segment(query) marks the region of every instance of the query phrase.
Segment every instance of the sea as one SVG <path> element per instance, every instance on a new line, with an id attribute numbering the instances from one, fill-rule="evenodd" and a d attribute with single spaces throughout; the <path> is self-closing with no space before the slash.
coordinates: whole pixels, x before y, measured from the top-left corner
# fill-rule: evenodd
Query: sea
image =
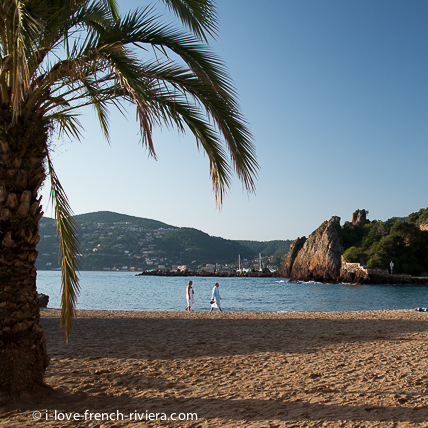
<path id="1" fill-rule="evenodd" d="M 137 276 L 132 272 L 88 272 L 84 271 L 79 273 L 80 290 L 76 309 L 143 311 L 167 311 L 184 310 L 186 303 L 185 292 L 188 281 L 192 280 L 195 293 L 195 303 L 191 310 L 208 311 L 210 307 L 211 292 L 215 282 L 219 282 L 223 311 L 273 312 L 328 311 L 351 311 L 397 309 L 413 309 L 417 307 L 428 307 L 428 286 L 325 284 L 314 282 L 299 283 L 289 282 L 284 278 L 249 278 L 243 277 L 217 278 L 211 277 Z M 48 308 L 60 308 L 61 271 L 38 271 L 37 278 L 37 292 L 49 295 Z"/>

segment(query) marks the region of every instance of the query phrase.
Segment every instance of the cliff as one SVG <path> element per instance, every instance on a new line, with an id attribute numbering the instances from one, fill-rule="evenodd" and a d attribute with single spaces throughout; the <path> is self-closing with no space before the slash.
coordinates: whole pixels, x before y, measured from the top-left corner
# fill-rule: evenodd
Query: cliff
<path id="1" fill-rule="evenodd" d="M 292 269 L 295 259 L 302 248 L 307 239 L 306 237 L 298 238 L 294 241 L 293 241 L 291 245 L 285 261 L 282 265 L 277 272 L 278 276 L 283 277 L 290 277 L 291 275 Z"/>
<path id="2" fill-rule="evenodd" d="M 358 284 L 407 284 L 428 285 L 428 277 L 416 277 L 404 274 L 390 274 L 387 269 L 370 268 L 359 263 L 347 263 L 343 256 L 344 251 L 342 230 L 339 217 L 333 216 L 330 220 L 322 223 L 308 238 L 304 237 L 298 238 L 291 244 L 289 252 L 285 261 L 278 271 L 276 276 L 289 278 L 293 281 L 312 281 L 336 283 L 342 282 Z M 353 227 L 362 229 L 367 223 L 366 215 L 367 211 L 358 209 L 353 215 L 352 222 Z"/>
<path id="3" fill-rule="evenodd" d="M 279 276 L 287 277 L 294 280 L 329 282 L 336 282 L 340 280 L 341 258 L 344 250 L 340 233 L 340 217 L 334 216 L 330 220 L 323 223 L 306 239 L 305 237 L 296 239 L 291 246 L 287 257 L 284 263 L 278 271 Z"/>

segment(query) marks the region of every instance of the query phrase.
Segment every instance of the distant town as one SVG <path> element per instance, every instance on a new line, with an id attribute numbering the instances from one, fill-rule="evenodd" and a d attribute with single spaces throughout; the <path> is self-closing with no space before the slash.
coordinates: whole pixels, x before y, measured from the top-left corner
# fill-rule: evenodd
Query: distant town
<path id="1" fill-rule="evenodd" d="M 248 241 L 233 241 L 211 236 L 195 229 L 174 227 L 156 221 L 106 212 L 76 215 L 80 245 L 80 270 L 129 271 L 141 272 L 150 270 L 193 271 L 203 272 L 260 271 L 264 269 L 271 271 L 277 270 L 287 253 L 291 241 L 272 241 L 268 242 Z M 57 240 L 54 219 L 43 218 L 40 223 L 40 233 L 41 239 L 38 246 L 39 255 L 36 268 L 43 270 L 59 269 Z"/>

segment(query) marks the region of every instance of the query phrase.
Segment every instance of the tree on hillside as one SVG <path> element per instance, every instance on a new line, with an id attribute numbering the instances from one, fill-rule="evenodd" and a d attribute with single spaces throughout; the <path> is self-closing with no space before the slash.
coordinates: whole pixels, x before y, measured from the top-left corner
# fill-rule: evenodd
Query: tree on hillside
<path id="1" fill-rule="evenodd" d="M 428 224 L 428 206 L 427 208 L 421 209 L 417 212 L 415 212 L 409 215 L 408 218 L 410 222 L 416 224 L 419 228 L 421 225 L 425 225 Z"/>
<path id="2" fill-rule="evenodd" d="M 76 273 L 78 246 L 72 212 L 51 160 L 50 153 L 55 146 L 54 137 L 63 133 L 72 139 L 80 139 L 82 130 L 78 117 L 79 109 L 89 105 L 94 107 L 101 127 L 107 139 L 109 134 L 108 108 L 122 109 L 129 104 L 135 107 L 141 134 L 141 141 L 155 157 L 152 127 L 164 125 L 192 133 L 208 157 L 216 201 L 220 204 L 229 185 L 232 172 L 236 173 L 248 190 L 252 191 L 258 166 L 250 133 L 240 112 L 232 84 L 221 61 L 207 46 L 207 39 L 216 33 L 216 13 L 212 0 L 162 0 L 180 18 L 183 29 L 163 24 L 152 7 L 135 10 L 122 17 L 117 13 L 116 0 L 1 0 L 0 5 L 0 169 L 0 392 L 10 394 L 34 389 L 43 384 L 44 372 L 48 364 L 44 334 L 41 327 L 36 290 L 36 246 L 39 240 L 38 223 L 42 215 L 42 206 L 38 191 L 46 176 L 50 176 L 62 265 L 62 302 L 61 323 L 68 338 L 79 285 Z"/>

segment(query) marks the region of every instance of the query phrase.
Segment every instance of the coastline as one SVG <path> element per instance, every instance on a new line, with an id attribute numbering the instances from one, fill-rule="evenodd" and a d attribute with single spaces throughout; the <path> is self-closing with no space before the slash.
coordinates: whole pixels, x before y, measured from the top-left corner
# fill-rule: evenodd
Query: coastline
<path id="1" fill-rule="evenodd" d="M 281 274 L 279 271 L 272 272 L 262 271 L 250 271 L 246 272 L 228 271 L 211 272 L 201 271 L 181 271 L 161 270 L 145 271 L 137 274 L 134 276 L 161 276 L 184 277 L 246 277 L 261 278 L 268 277 L 288 279 L 289 282 L 300 282 L 315 281 L 323 283 L 340 283 L 342 282 L 357 285 L 428 285 L 428 277 L 416 277 L 404 274 L 391 274 L 386 271 L 377 269 L 369 269 L 365 275 L 353 272 L 347 272 L 338 276 L 335 280 L 325 281 L 325 278 L 316 276 L 311 274 L 297 278 L 290 278 Z"/>
<path id="2" fill-rule="evenodd" d="M 135 422 L 134 426 L 185 427 L 275 427 L 355 427 L 423 427 L 428 419 L 426 400 L 428 384 L 424 361 L 428 361 L 428 321 L 427 314 L 408 310 L 359 311 L 351 312 L 253 312 L 109 311 L 78 310 L 69 343 L 65 343 L 59 329 L 59 309 L 42 309 L 41 314 L 51 362 L 46 375 L 46 382 L 54 388 L 53 392 L 36 400 L 24 399 L 1 407 L 0 427 L 31 427 L 35 424 L 30 415 L 36 410 L 66 412 L 120 412 L 124 415 L 148 412 L 175 413 L 197 413 L 198 421 L 165 421 Z M 91 427 L 109 426 L 111 422 L 74 421 L 72 426 Z M 45 420 L 40 426 L 70 426 L 68 422 Z M 114 421 L 114 426 L 132 426 L 129 420 Z"/>
<path id="3" fill-rule="evenodd" d="M 186 277 L 190 276 L 195 277 L 276 277 L 276 272 L 265 271 L 250 271 L 246 272 L 228 271 L 190 271 L 186 270 L 182 271 L 172 270 L 161 270 L 157 269 L 159 270 L 144 271 L 135 275 L 136 276 L 171 276 Z"/>

